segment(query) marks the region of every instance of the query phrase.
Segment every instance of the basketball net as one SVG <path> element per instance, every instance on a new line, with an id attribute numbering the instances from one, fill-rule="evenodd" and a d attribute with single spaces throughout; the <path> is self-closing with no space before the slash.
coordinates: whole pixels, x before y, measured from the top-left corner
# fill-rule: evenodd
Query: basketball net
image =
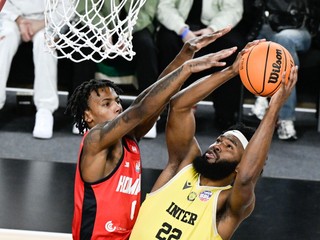
<path id="1" fill-rule="evenodd" d="M 92 60 L 98 63 L 108 58 L 112 59 L 118 56 L 121 56 L 130 62 L 135 54 L 132 48 L 132 35 L 133 27 L 136 23 L 138 17 L 138 13 L 146 0 L 47 0 L 45 15 L 45 38 L 48 49 L 52 54 L 58 58 L 68 58 L 75 62 L 80 62 L 86 60 Z M 130 2 L 129 6 L 126 10 L 125 18 L 121 13 L 127 1 Z M 83 14 L 76 11 L 81 3 L 85 10 Z M 106 6 L 106 4 L 110 4 L 106 8 L 110 8 L 110 13 L 104 15 L 103 10 Z M 59 54 L 55 54 L 57 50 Z"/>

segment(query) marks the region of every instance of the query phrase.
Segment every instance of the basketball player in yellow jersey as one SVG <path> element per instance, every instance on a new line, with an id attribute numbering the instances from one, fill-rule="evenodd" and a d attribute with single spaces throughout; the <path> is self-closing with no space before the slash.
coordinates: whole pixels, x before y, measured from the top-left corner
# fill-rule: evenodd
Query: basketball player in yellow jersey
<path id="1" fill-rule="evenodd" d="M 141 207 L 138 218 L 131 235 L 130 240 L 154 239 L 165 240 L 173 239 L 196 240 L 225 240 L 230 239 L 242 221 L 252 213 L 255 205 L 255 187 L 265 163 L 280 109 L 290 94 L 297 81 L 297 67 L 292 68 L 289 81 L 285 85 L 285 76 L 282 76 L 282 85 L 278 92 L 273 95 L 270 102 L 269 108 L 258 128 L 254 130 L 239 123 L 220 135 L 202 155 L 200 147 L 195 137 L 195 118 L 191 107 L 203 99 L 222 84 L 238 74 L 239 60 L 242 54 L 250 47 L 258 42 L 248 44 L 238 56 L 233 65 L 198 81 L 177 93 L 171 100 L 166 129 L 166 139 L 168 148 L 169 160 L 167 165 L 157 180 L 151 191 L 147 196 Z"/>

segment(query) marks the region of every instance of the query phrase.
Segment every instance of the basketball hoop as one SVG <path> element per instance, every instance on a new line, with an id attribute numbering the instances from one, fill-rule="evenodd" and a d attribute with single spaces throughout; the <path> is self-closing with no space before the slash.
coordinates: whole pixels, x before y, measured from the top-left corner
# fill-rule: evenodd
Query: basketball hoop
<path id="1" fill-rule="evenodd" d="M 130 62 L 135 54 L 132 48 L 132 35 L 133 27 L 136 23 L 139 11 L 146 0 L 47 0 L 45 15 L 46 25 L 45 29 L 46 43 L 49 51 L 58 58 L 68 58 L 75 62 L 80 62 L 86 60 L 92 60 L 98 63 L 108 58 L 112 59 L 118 56 L 121 56 Z M 120 12 L 124 10 L 126 11 L 125 17 L 120 17 Z M 78 12 L 79 6 L 83 8 L 84 12 Z M 109 13 L 104 16 L 105 9 L 109 9 Z M 54 52 L 57 50 L 59 54 L 55 55 Z M 90 48 L 90 52 L 88 55 L 88 48 Z M 130 4 L 125 3 L 130 2 Z"/>

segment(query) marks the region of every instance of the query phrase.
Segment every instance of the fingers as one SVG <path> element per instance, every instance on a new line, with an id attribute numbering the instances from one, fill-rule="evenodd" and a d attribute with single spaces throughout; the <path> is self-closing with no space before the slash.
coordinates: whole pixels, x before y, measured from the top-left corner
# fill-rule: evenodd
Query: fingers
<path id="1" fill-rule="evenodd" d="M 30 35 L 30 40 L 34 34 L 34 33 L 33 29 L 29 26 L 27 30 L 28 32 L 29 37 Z"/>
<path id="2" fill-rule="evenodd" d="M 222 50 L 218 52 L 209 54 L 192 60 L 191 59 L 188 65 L 189 66 L 192 73 L 199 72 L 212 67 L 218 67 L 225 66 L 227 62 L 220 61 L 228 57 L 236 51 L 237 47 L 233 47 L 231 48 Z"/>
<path id="3" fill-rule="evenodd" d="M 214 54 L 216 58 L 216 59 L 220 59 L 218 60 L 226 58 L 233 54 L 237 49 L 237 47 L 232 47 L 230 48 L 221 50 L 221 51 L 214 53 Z"/>
<path id="4" fill-rule="evenodd" d="M 294 86 L 296 84 L 298 75 L 298 66 L 293 66 L 291 69 L 288 79 L 288 81 L 286 81 L 286 77 L 287 73 L 285 70 L 282 74 L 282 78 L 281 83 L 289 88 L 292 86 Z"/>
<path id="5" fill-rule="evenodd" d="M 262 42 L 264 42 L 267 40 L 265 39 L 261 39 L 259 40 L 255 40 L 246 44 L 246 45 L 242 50 L 241 52 L 240 50 L 240 55 L 243 55 L 247 52 L 253 47 L 257 45 Z"/>
<path id="6" fill-rule="evenodd" d="M 218 38 L 226 34 L 231 30 L 231 25 L 227 27 L 222 29 L 218 31 L 208 34 L 199 36 L 200 37 L 195 37 L 185 42 L 180 53 L 181 56 L 184 56 L 185 59 L 189 59 L 194 57 L 194 54 L 200 50 L 216 40 Z"/>
<path id="7" fill-rule="evenodd" d="M 30 32 L 31 28 L 30 26 L 30 22 L 27 20 L 23 18 L 19 18 L 21 19 L 17 22 L 19 28 L 22 40 L 22 41 L 27 42 L 29 42 L 32 38 L 32 34 Z"/>
<path id="8" fill-rule="evenodd" d="M 288 81 L 286 81 L 286 75 L 287 75 L 285 71 L 282 73 L 281 86 L 279 90 L 273 95 L 271 99 L 279 99 L 277 100 L 282 99 L 283 100 L 280 100 L 281 104 L 287 99 L 290 94 L 292 90 L 296 84 L 298 77 L 298 68 L 299 67 L 295 66 L 291 68 L 291 69 Z M 276 100 L 275 100 L 276 103 L 278 101 Z"/>
<path id="9" fill-rule="evenodd" d="M 288 87 L 292 88 L 296 83 L 298 79 L 298 66 L 295 66 L 291 68 L 291 71 L 289 76 L 288 83 L 287 82 Z"/>
<path id="10" fill-rule="evenodd" d="M 208 34 L 200 36 L 190 40 L 190 42 L 189 42 L 192 48 L 194 48 L 194 51 L 198 51 L 202 48 L 208 45 L 213 42 L 217 39 L 226 34 L 231 30 L 231 27 L 229 26 L 227 27 L 222 29 L 218 31 Z"/>
<path id="11" fill-rule="evenodd" d="M 227 27 L 212 33 L 213 34 L 220 34 L 222 36 L 229 32 L 231 32 L 229 31 L 233 28 L 231 26 L 227 26 Z"/>
<path id="12" fill-rule="evenodd" d="M 234 53 L 236 51 L 237 47 L 231 47 L 233 48 L 224 49 L 218 52 L 209 54 L 207 56 L 207 60 L 206 59 L 203 61 L 207 61 L 212 64 L 212 66 L 223 66 L 227 64 L 225 62 L 221 62 L 219 61 L 228 57 Z"/>
<path id="13" fill-rule="evenodd" d="M 257 39 L 259 40 L 255 40 L 251 42 L 247 43 L 248 44 L 244 47 L 247 48 L 251 48 L 253 46 L 257 45 L 262 42 L 265 42 L 267 40 L 265 39 Z"/>

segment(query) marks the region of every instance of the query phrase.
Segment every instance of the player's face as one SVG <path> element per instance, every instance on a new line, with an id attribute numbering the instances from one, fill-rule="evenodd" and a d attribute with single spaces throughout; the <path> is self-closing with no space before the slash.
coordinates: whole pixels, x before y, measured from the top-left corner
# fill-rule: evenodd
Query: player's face
<path id="1" fill-rule="evenodd" d="M 213 144 L 209 146 L 208 150 L 205 152 L 205 156 L 208 162 L 210 163 L 214 163 L 218 162 L 222 160 L 231 161 L 235 161 L 239 162 L 241 158 L 244 151 L 244 149 L 241 143 L 238 138 L 233 135 L 229 134 L 227 135 L 220 135 Z"/>
<path id="2" fill-rule="evenodd" d="M 92 91 L 89 97 L 88 103 L 89 109 L 85 113 L 85 117 L 87 122 L 90 127 L 92 127 L 100 123 L 104 123 L 104 122 L 112 120 L 120 114 L 123 110 L 120 99 L 116 92 L 111 87 L 99 88 L 99 97 L 95 91 Z"/>
<path id="3" fill-rule="evenodd" d="M 209 178 L 213 180 L 219 180 L 223 179 L 229 175 L 234 172 L 240 160 L 244 150 L 241 143 L 235 136 L 231 135 L 225 136 L 219 136 L 217 139 L 201 157 L 197 157 L 194 161 L 194 166 L 197 171 L 205 177 Z"/>

